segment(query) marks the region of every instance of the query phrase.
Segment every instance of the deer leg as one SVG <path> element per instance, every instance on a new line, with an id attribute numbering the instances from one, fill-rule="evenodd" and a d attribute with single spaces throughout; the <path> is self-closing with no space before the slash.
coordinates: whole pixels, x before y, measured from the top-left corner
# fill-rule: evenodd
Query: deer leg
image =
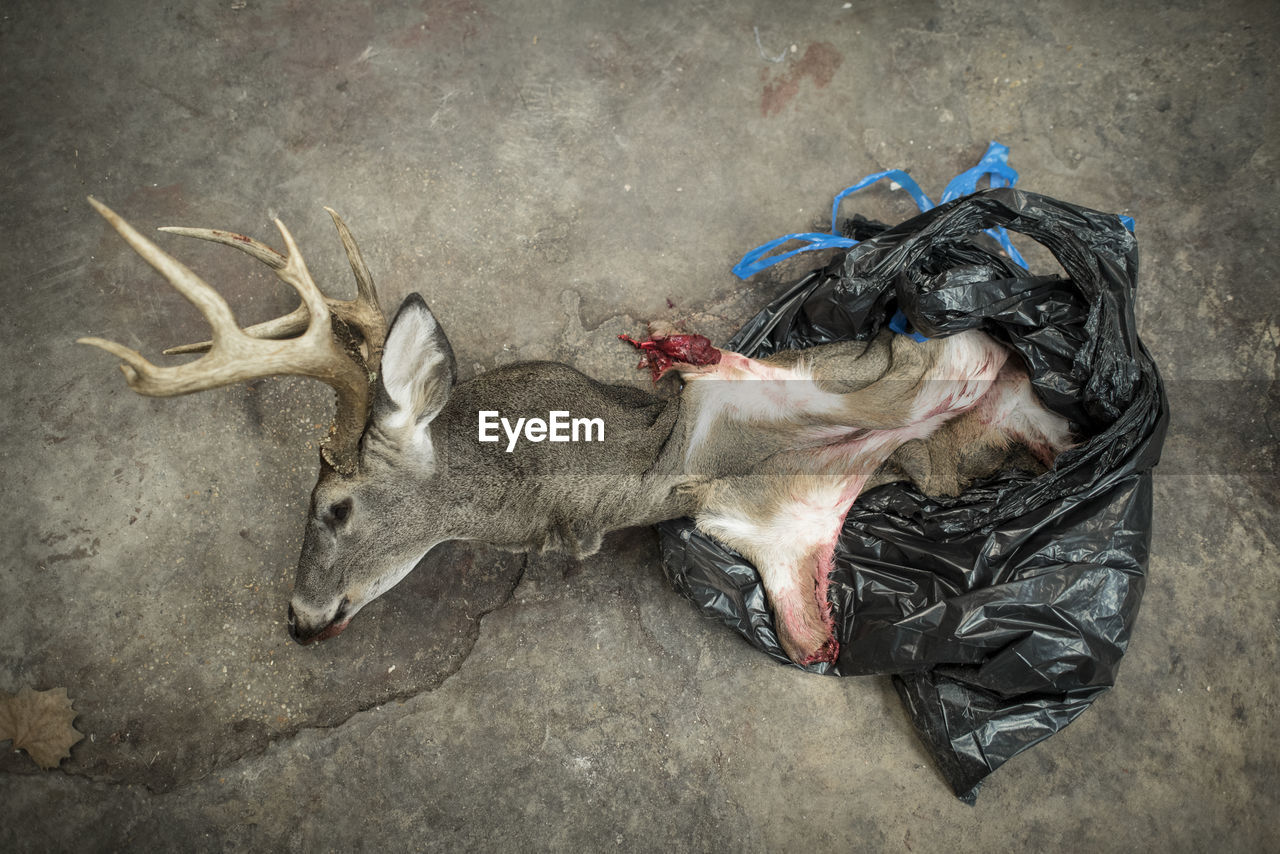
<path id="1" fill-rule="evenodd" d="M 838 648 L 833 618 L 827 597 L 835 545 L 846 514 L 867 480 L 865 475 L 845 477 L 815 475 L 763 475 L 720 486 L 706 502 L 695 520 L 698 528 L 738 551 L 756 567 L 772 608 L 779 642 L 792 661 L 802 664 L 834 661 Z"/>
<path id="2" fill-rule="evenodd" d="M 716 348 L 701 334 L 670 334 L 665 326 L 653 325 L 654 334 L 643 341 L 618 336 L 645 352 L 639 367 L 650 369 L 655 381 L 674 368 L 685 380 L 699 382 L 711 408 L 736 418 L 761 423 L 779 422 L 798 427 L 809 425 L 835 429 L 819 431 L 832 440 L 845 430 L 911 431 L 899 441 L 923 437 L 949 419 L 973 407 L 993 385 L 1009 353 L 983 333 L 972 331 L 920 344 L 901 337 L 893 339 L 891 364 L 881 377 L 854 391 L 833 391 L 819 383 L 812 364 L 801 356 L 790 362 L 763 361 Z"/>
<path id="3" fill-rule="evenodd" d="M 792 661 L 802 665 L 834 661 L 838 653 L 839 643 L 835 635 L 830 605 L 826 598 L 834 554 L 834 536 L 832 542 L 820 544 L 808 553 L 784 565 L 758 564 L 764 586 L 775 614 L 775 626 L 780 645 Z"/>
<path id="4" fill-rule="evenodd" d="M 974 410 L 974 416 L 987 430 L 998 435 L 1001 443 L 1020 443 L 1029 448 L 1039 461 L 1050 469 L 1057 455 L 1073 445 L 1068 420 L 1044 407 L 1036 397 L 1025 370 L 1011 360 L 1002 367 L 996 382 Z"/>

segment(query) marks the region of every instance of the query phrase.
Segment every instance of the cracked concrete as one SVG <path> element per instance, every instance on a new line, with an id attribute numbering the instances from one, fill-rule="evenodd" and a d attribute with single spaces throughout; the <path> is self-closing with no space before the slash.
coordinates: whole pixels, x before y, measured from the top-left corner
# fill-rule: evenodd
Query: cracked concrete
<path id="1" fill-rule="evenodd" d="M 608 4 L 463 0 L 320 5 L 255 1 L 196 5 L 9 3 L 0 13 L 4 268 L 0 434 L 11 520 L 0 535 L 0 689 L 68 687 L 86 737 L 56 772 L 38 772 L 24 754 L 0 753 L 3 850 L 321 850 L 351 848 L 598 850 L 1275 850 L 1280 792 L 1275 662 L 1280 651 L 1277 444 L 1276 156 L 1277 24 L 1270 4 L 939 2 Z M 388 309 L 419 290 L 444 322 L 466 376 L 516 359 L 559 358 L 607 381 L 647 382 L 616 337 L 658 317 L 722 341 L 777 291 L 785 272 L 741 284 L 727 270 L 757 243 L 822 221 L 835 191 L 876 168 L 905 167 L 933 194 L 994 139 L 1010 145 L 1025 188 L 1136 217 L 1143 259 L 1138 326 L 1168 381 L 1174 421 L 1156 486 L 1156 521 L 1147 598 L 1117 686 L 1071 727 L 1000 769 L 971 809 L 954 800 L 931 766 L 886 679 L 820 679 L 772 664 L 666 589 L 651 531 L 620 532 L 584 563 L 456 545 L 441 549 L 334 641 L 304 650 L 287 640 L 283 614 L 331 394 L 302 380 L 270 379 L 180 399 L 146 400 L 127 390 L 106 355 L 70 344 L 83 334 L 111 337 L 155 357 L 165 345 L 206 337 L 203 319 L 139 261 L 82 200 L 92 192 L 144 230 L 163 224 L 223 226 L 275 242 L 270 217 L 285 219 L 321 283 L 349 295 L 349 271 L 321 204 L 340 210 L 359 239 Z M 246 325 L 292 309 L 290 294 L 257 264 L 224 248 L 159 238 L 220 290 Z M 912 209 L 883 187 L 845 209 L 896 222 Z"/>

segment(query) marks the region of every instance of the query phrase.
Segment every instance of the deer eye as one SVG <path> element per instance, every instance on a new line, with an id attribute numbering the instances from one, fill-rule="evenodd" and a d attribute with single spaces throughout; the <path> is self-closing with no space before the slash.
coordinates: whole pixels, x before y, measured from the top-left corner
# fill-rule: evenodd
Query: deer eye
<path id="1" fill-rule="evenodd" d="M 328 515 L 331 522 L 336 524 L 341 523 L 349 517 L 352 509 L 352 502 L 349 498 L 332 504 L 329 509 Z"/>

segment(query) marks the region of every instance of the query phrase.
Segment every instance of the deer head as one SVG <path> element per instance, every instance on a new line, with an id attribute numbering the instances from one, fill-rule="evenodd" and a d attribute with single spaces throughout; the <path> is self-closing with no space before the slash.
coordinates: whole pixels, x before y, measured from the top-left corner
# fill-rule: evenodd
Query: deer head
<path id="1" fill-rule="evenodd" d="M 155 366 L 136 351 L 109 340 L 88 337 L 78 340 L 118 356 L 128 385 L 140 394 L 160 397 L 182 395 L 259 377 L 288 374 L 312 377 L 333 386 L 337 399 L 334 422 L 321 446 L 320 476 L 313 492 L 289 612 L 289 632 L 296 641 L 306 643 L 338 635 L 360 608 L 399 581 L 435 544 L 449 537 L 436 516 L 397 511 L 405 497 L 437 478 L 437 460 L 429 429 L 446 402 L 457 372 L 450 345 L 426 304 L 416 293 L 405 299 L 389 331 L 370 275 L 352 236 L 338 214 L 330 210 L 356 279 L 358 296 L 349 302 L 327 298 L 315 285 L 289 231 L 277 220 L 287 255 L 240 234 L 208 229 L 166 228 L 161 230 L 233 246 L 270 266 L 302 299 L 293 313 L 242 330 L 224 299 L 191 270 L 159 248 L 103 204 L 90 197 L 90 203 L 142 257 L 202 312 L 212 327 L 212 341 L 166 349 L 165 354 L 204 352 L 195 362 L 169 367 Z"/>
<path id="2" fill-rule="evenodd" d="M 436 451 L 430 428 L 447 401 L 456 373 L 455 360 L 447 338 L 419 294 L 412 294 L 404 300 L 388 334 L 368 422 L 361 440 L 353 469 L 343 471 L 322 459 L 319 478 L 312 494 L 288 617 L 290 635 L 301 644 L 332 637 L 344 630 L 357 611 L 400 581 L 434 545 L 455 535 L 448 525 L 449 509 L 424 512 L 423 501 L 445 500 L 451 491 Z"/>

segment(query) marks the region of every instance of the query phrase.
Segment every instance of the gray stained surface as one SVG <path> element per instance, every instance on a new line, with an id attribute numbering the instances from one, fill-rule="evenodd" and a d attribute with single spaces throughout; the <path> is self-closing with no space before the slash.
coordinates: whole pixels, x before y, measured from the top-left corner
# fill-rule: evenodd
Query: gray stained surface
<path id="1" fill-rule="evenodd" d="M 24 754 L 0 756 L 0 850 L 415 850 L 1276 851 L 1278 803 L 1277 362 L 1277 17 L 1270 3 L 778 3 L 358 2 L 323 4 L 221 0 L 215 3 L 7 2 L 0 11 L 0 226 L 6 238 L 0 337 L 6 520 L 0 552 L 0 689 L 68 687 L 85 737 L 58 771 L 39 772 Z M 931 194 L 995 140 L 1009 144 L 1024 188 L 1135 217 L 1142 251 L 1139 328 L 1168 381 L 1174 421 L 1156 482 L 1155 530 L 1146 600 L 1117 686 L 1075 724 L 997 771 L 972 808 L 955 800 L 928 760 L 886 678 L 823 679 L 774 664 L 667 589 L 651 531 L 625 531 L 585 562 L 444 547 L 333 642 L 300 649 L 285 634 L 285 606 L 331 394 L 316 382 L 275 378 L 168 401 L 129 392 L 109 355 L 71 343 L 82 335 L 110 337 L 158 358 L 161 347 L 205 337 L 203 319 L 135 256 L 83 200 L 93 193 L 145 231 L 164 224 L 227 227 L 280 245 L 269 218 L 286 220 L 320 282 L 343 297 L 354 289 L 324 204 L 341 211 L 360 241 L 389 313 L 409 291 L 420 291 L 448 329 L 464 377 L 519 358 L 558 358 L 609 381 L 647 383 L 617 335 L 656 317 L 722 341 L 776 292 L 778 279 L 740 283 L 728 269 L 750 247 L 821 221 L 835 192 L 874 169 L 905 166 Z M 289 310 L 294 298 L 265 268 L 231 250 L 161 234 L 158 240 L 222 290 L 246 324 Z M 850 209 L 895 222 L 914 212 L 903 193 L 865 192 Z"/>

